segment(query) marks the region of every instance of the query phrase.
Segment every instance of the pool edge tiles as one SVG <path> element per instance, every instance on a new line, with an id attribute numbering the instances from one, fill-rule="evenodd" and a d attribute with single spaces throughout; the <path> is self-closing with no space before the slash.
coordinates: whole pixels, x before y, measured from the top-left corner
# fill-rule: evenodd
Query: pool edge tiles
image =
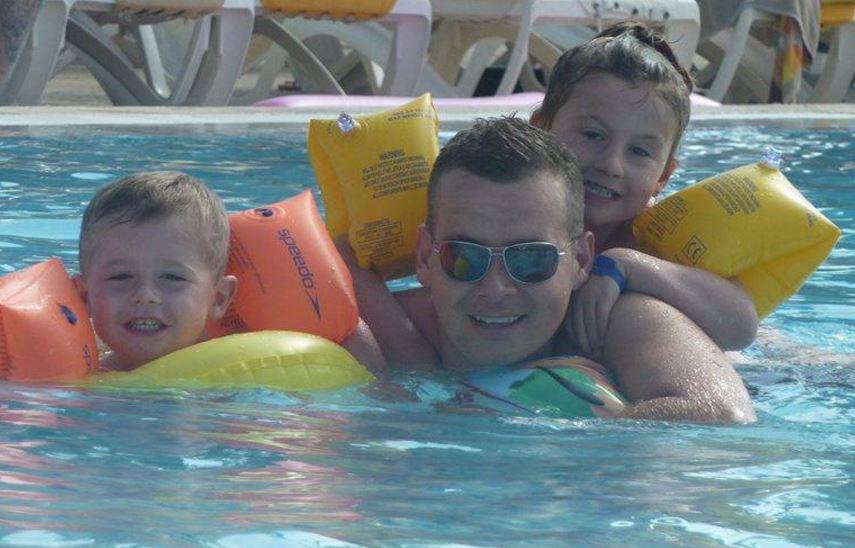
<path id="1" fill-rule="evenodd" d="M 39 106 L 35 107 L 0 107 L 0 127 L 69 126 L 198 126 L 277 125 L 286 130 L 303 130 L 311 118 L 329 118 L 337 116 L 342 109 L 338 107 L 330 108 L 299 107 L 295 108 L 248 107 L 70 107 Z M 720 107 L 694 107 L 692 120 L 696 122 L 718 121 L 739 123 L 749 120 L 753 122 L 764 120 L 782 123 L 832 123 L 855 127 L 855 104 L 813 104 L 809 105 L 727 105 Z M 438 112 L 443 130 L 450 131 L 468 127 L 476 117 L 488 117 L 514 113 L 521 117 L 528 117 L 534 108 L 486 106 L 480 107 L 439 107 Z M 348 112 L 356 115 L 384 110 L 381 108 L 355 107 Z"/>

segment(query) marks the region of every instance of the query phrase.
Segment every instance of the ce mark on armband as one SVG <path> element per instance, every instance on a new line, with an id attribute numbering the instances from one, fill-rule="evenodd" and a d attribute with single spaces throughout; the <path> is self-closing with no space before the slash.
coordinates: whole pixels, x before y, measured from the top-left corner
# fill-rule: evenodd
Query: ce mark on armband
<path id="1" fill-rule="evenodd" d="M 692 236 L 683 248 L 682 253 L 687 260 L 693 265 L 697 264 L 708 249 L 706 245 L 696 236 Z"/>

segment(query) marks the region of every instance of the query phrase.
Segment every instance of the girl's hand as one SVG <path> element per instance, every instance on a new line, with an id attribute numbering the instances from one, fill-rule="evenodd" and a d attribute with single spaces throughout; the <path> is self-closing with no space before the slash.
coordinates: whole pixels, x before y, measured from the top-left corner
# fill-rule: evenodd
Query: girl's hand
<path id="1" fill-rule="evenodd" d="M 578 349 L 590 356 L 596 356 L 602 352 L 611 311 L 621 294 L 620 289 L 615 281 L 607 276 L 591 275 L 587 282 L 572 294 L 570 312 L 565 320 L 564 328 Z"/>

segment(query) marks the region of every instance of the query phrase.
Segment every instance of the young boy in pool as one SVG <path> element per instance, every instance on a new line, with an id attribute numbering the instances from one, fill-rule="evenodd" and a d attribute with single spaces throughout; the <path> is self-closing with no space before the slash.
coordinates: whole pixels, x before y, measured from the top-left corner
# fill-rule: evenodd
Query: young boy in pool
<path id="1" fill-rule="evenodd" d="M 619 23 L 588 42 L 564 53 L 553 68 L 543 102 L 531 119 L 531 123 L 552 133 L 575 153 L 585 181 L 585 227 L 594 234 L 598 256 L 590 280 L 575 293 L 567 321 L 567 329 L 582 351 L 594 354 L 601 348 L 611 309 L 621 293 L 627 291 L 648 294 L 670 304 L 691 318 L 723 349 L 741 349 L 754 341 L 758 319 L 751 299 L 735 280 L 729 281 L 701 269 L 683 266 L 637 252 L 631 223 L 643 211 L 652 205 L 676 167 L 675 154 L 689 119 L 692 83 L 663 37 L 640 23 Z"/>
<path id="2" fill-rule="evenodd" d="M 110 351 L 101 360 L 102 367 L 111 370 L 131 370 L 152 360 L 204 340 L 206 322 L 223 316 L 236 292 L 237 278 L 225 274 L 229 244 L 229 220 L 221 199 L 200 180 L 179 172 L 144 172 L 131 175 L 108 184 L 98 190 L 84 212 L 79 243 L 80 274 L 76 281 L 89 310 L 96 333 Z M 383 367 L 383 357 L 362 321 L 357 331 L 342 344 L 368 367 Z"/>

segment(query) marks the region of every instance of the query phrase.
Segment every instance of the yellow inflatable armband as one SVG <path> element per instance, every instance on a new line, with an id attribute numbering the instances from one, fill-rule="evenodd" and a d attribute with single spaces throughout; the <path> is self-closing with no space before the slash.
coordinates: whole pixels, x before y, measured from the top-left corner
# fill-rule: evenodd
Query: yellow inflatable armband
<path id="1" fill-rule="evenodd" d="M 344 114 L 337 120 L 311 120 L 308 133 L 308 151 L 322 194 L 326 210 L 326 225 L 333 238 L 346 234 L 362 268 L 373 268 L 386 280 L 410 274 L 414 271 L 417 227 L 425 221 L 427 213 L 427 187 L 430 171 L 438 153 L 438 121 L 428 93 L 411 102 L 395 109 L 356 119 Z"/>
<path id="2" fill-rule="evenodd" d="M 667 260 L 708 270 L 726 278 L 736 277 L 751 296 L 759 317 L 765 317 L 800 288 L 810 275 L 826 258 L 842 232 L 801 195 L 773 163 L 762 162 L 738 168 L 710 178 L 676 193 L 644 212 L 634 221 L 633 232 L 640 250 Z"/>
<path id="3" fill-rule="evenodd" d="M 207 341 L 182 349 L 150 362 L 130 372 L 112 372 L 95 375 L 86 379 L 85 383 L 114 387 L 143 388 L 182 388 L 205 389 L 264 388 L 286 391 L 330 390 L 374 380 L 373 376 L 344 348 L 324 338 L 304 333 L 287 331 L 263 331 L 231 335 Z"/>

